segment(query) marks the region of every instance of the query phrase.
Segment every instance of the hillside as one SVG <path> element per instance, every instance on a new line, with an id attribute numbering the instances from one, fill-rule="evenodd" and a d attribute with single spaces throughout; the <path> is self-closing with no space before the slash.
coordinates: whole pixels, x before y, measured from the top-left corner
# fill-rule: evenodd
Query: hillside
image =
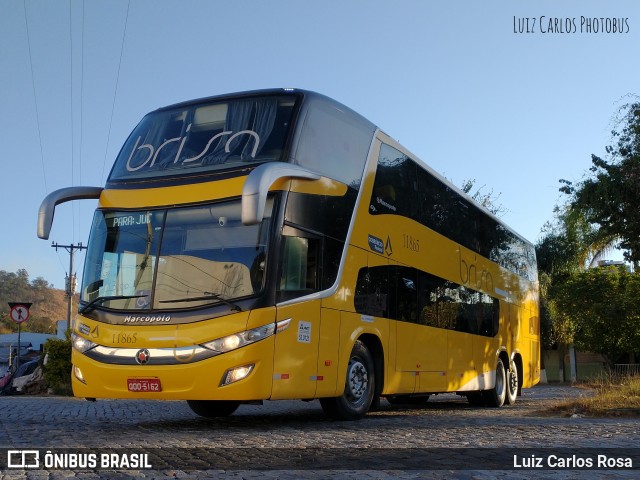
<path id="1" fill-rule="evenodd" d="M 9 333 L 17 331 L 17 324 L 9 318 L 9 302 L 31 302 L 30 317 L 28 321 L 22 324 L 22 330 L 40 333 L 56 333 L 56 322 L 67 318 L 67 299 L 64 291 L 52 288 L 48 282 L 40 277 L 30 281 L 26 270 L 19 270 L 15 273 L 0 270 L 0 333 Z M 77 308 L 77 294 L 73 304 L 72 314 Z"/>

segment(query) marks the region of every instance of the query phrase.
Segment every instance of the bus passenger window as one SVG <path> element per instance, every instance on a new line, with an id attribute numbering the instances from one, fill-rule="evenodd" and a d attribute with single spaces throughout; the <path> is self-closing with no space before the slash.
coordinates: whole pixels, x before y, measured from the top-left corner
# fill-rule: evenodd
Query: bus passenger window
<path id="1" fill-rule="evenodd" d="M 392 214 L 404 216 L 419 222 L 418 207 L 417 182 L 417 167 L 415 162 L 399 151 L 382 143 L 380 151 L 372 195 L 369 208 L 370 213 L 374 215 L 381 214 Z"/>
<path id="2" fill-rule="evenodd" d="M 395 272 L 395 281 L 393 286 L 395 290 L 395 301 L 391 306 L 391 318 L 405 322 L 418 323 L 417 291 L 416 270 L 412 268 L 404 267 L 394 267 Z"/>
<path id="3" fill-rule="evenodd" d="M 365 268 L 360 269 L 354 294 L 354 306 L 357 313 L 385 318 L 390 318 L 388 305 L 389 301 L 389 296 L 388 292 L 389 288 L 388 282 L 389 270 L 389 266 L 379 266 L 375 267 Z"/>

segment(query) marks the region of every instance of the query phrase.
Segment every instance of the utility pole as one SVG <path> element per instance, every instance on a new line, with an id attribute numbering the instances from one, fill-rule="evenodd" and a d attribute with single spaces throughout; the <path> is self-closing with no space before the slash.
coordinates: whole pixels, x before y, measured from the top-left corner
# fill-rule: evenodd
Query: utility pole
<path id="1" fill-rule="evenodd" d="M 69 272 L 65 280 L 65 289 L 68 301 L 67 310 L 67 331 L 69 331 L 70 327 L 72 303 L 73 297 L 75 293 L 77 278 L 74 272 L 74 255 L 76 251 L 86 249 L 88 248 L 80 242 L 76 245 L 72 244 L 68 245 L 62 245 L 52 242 L 52 248 L 56 248 L 56 252 L 60 248 L 64 248 L 69 253 L 70 259 Z"/>

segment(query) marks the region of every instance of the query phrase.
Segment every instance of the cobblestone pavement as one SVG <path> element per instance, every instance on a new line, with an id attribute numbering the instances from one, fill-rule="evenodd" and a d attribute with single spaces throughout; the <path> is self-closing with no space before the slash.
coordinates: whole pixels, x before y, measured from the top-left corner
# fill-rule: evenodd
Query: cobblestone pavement
<path id="1" fill-rule="evenodd" d="M 527 478 L 639 478 L 640 422 L 634 419 L 565 418 L 542 413 L 555 401 L 590 393 L 575 387 L 542 385 L 526 391 L 514 406 L 496 409 L 470 407 L 465 400 L 453 395 L 435 396 L 423 407 L 391 406 L 383 400 L 381 409 L 356 422 L 339 422 L 326 419 L 318 402 L 283 401 L 241 406 L 233 416 L 219 419 L 204 419 L 193 414 L 185 402 L 165 401 L 102 400 L 95 402 L 59 397 L 0 397 L 0 449 L 32 449 L 91 452 L 95 449 L 115 448 L 119 452 L 148 452 L 153 459 L 154 469 L 128 470 L 30 470 L 10 469 L 0 470 L 0 480 L 83 478 L 195 479 L 206 478 L 452 478 L 456 479 Z M 617 456 L 625 451 L 603 449 L 635 449 L 634 470 L 555 470 L 515 469 L 513 455 L 518 454 L 521 466 L 531 455 L 542 456 L 553 454 L 562 457 L 603 452 Z M 222 468 L 182 469 L 181 462 L 192 462 L 199 452 L 210 455 L 213 451 Z M 476 465 L 486 465 L 486 455 L 496 456 L 498 470 L 478 470 Z M 440 456 L 444 466 L 436 470 L 421 470 L 433 464 Z M 0 459 L 0 465 L 6 465 L 6 459 Z"/>

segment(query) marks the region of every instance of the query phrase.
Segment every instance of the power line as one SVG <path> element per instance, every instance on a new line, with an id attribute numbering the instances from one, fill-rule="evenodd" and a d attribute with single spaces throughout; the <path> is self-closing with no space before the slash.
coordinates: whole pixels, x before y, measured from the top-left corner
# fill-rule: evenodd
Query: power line
<path id="1" fill-rule="evenodd" d="M 129 12 L 130 4 L 130 0 L 129 0 L 127 4 L 127 10 L 125 20 L 121 45 L 121 49 L 118 67 L 113 99 L 110 121 L 108 130 L 107 143 L 106 145 L 101 178 L 101 183 L 103 183 L 105 170 L 106 160 L 107 156 L 113 119 L 119 81 L 120 71 L 122 61 L 125 39 L 127 27 Z"/>
<path id="2" fill-rule="evenodd" d="M 79 151 L 80 155 L 79 170 L 79 184 L 83 185 L 82 174 L 83 152 L 83 103 L 84 81 L 84 52 L 85 30 L 85 17 L 84 0 L 81 3 L 82 8 L 81 25 L 81 44 L 80 67 L 81 78 L 80 79 L 80 147 Z M 79 232 L 81 229 L 81 225 L 80 221 L 81 215 L 79 215 L 78 226 Z M 80 211 L 82 211 L 82 202 L 79 207 Z"/>
<path id="3" fill-rule="evenodd" d="M 38 104 L 36 94 L 34 73 L 33 66 L 31 46 L 29 30 L 27 18 L 26 0 L 23 0 L 23 5 L 28 47 L 29 55 L 29 62 L 31 73 L 32 85 L 35 108 L 36 113 L 37 127 L 42 168 L 45 191 L 48 195 L 48 190 L 46 178 L 46 171 L 45 167 L 41 134 L 39 117 Z"/>
<path id="4" fill-rule="evenodd" d="M 72 16 L 72 2 L 69 0 L 69 29 L 70 51 L 70 76 L 69 80 L 70 96 L 71 147 L 71 186 L 75 185 L 74 181 L 75 177 L 74 173 L 75 155 L 74 120 L 74 101 L 73 78 L 73 39 Z M 76 238 L 75 226 L 76 218 L 76 202 L 72 202 L 72 239 Z"/>

